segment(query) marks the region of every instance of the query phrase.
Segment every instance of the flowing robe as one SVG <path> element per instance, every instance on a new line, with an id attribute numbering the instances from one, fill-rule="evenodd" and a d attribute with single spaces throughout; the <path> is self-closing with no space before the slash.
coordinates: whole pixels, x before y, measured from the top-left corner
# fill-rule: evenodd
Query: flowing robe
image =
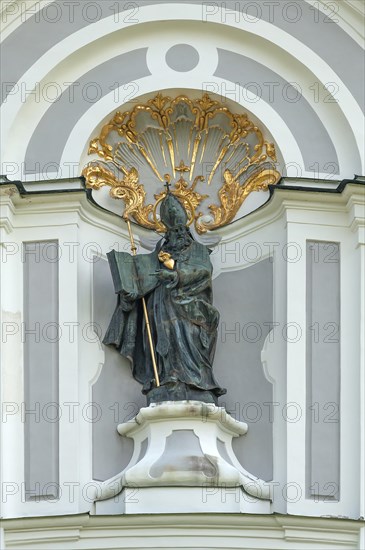
<path id="1" fill-rule="evenodd" d="M 188 389 L 185 398 L 196 399 L 203 395 L 202 401 L 212 401 L 206 398 L 207 392 L 212 395 L 215 403 L 218 396 L 224 394 L 225 390 L 219 387 L 213 376 L 212 366 L 216 345 L 219 314 L 212 304 L 212 268 L 207 247 L 192 240 L 190 245 L 176 256 L 174 270 L 177 274 L 177 280 L 170 287 L 158 279 L 154 272 L 164 268 L 158 259 L 158 254 L 163 247 L 160 242 L 151 254 L 137 256 L 133 258 L 128 254 L 112 251 L 108 257 L 118 298 L 118 303 L 103 342 L 115 346 L 123 356 L 127 357 L 132 361 L 133 375 L 143 386 L 144 394 L 155 388 L 153 368 L 144 315 L 140 298 L 145 296 L 161 387 L 169 387 L 171 394 L 161 400 L 174 399 L 173 394 L 181 395 L 175 388 L 182 385 Z"/>

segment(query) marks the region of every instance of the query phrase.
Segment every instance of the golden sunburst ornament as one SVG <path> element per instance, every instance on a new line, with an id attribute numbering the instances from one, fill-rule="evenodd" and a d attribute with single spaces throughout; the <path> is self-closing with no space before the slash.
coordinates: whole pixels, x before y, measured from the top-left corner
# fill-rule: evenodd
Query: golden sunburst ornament
<path id="1" fill-rule="evenodd" d="M 144 227 L 162 232 L 165 228 L 158 218 L 158 207 L 167 191 L 157 192 L 168 175 L 175 182 L 170 190 L 184 203 L 189 219 L 199 233 L 224 226 L 235 218 L 243 202 L 252 191 L 267 190 L 269 185 L 277 184 L 281 176 L 276 169 L 275 144 L 266 142 L 261 131 L 245 114 L 234 114 L 225 106 L 205 94 L 199 99 L 190 99 L 184 95 L 172 98 L 158 93 L 154 98 L 123 113 L 118 111 L 102 129 L 99 136 L 91 140 L 88 153 L 97 157 L 85 167 L 82 173 L 85 178 L 87 187 L 96 190 L 106 185 L 111 187 L 110 195 L 125 202 L 127 214 Z M 216 201 L 209 205 L 208 200 Z"/>

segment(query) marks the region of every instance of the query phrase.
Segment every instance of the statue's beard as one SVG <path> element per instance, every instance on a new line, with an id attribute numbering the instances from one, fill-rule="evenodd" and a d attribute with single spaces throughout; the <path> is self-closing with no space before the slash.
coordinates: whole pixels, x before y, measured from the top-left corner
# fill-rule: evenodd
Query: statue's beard
<path id="1" fill-rule="evenodd" d="M 172 253 L 177 253 L 183 250 L 188 247 L 191 243 L 191 240 L 188 235 L 183 235 L 176 237 L 178 236 L 169 237 L 166 241 L 163 247 L 167 252 Z"/>

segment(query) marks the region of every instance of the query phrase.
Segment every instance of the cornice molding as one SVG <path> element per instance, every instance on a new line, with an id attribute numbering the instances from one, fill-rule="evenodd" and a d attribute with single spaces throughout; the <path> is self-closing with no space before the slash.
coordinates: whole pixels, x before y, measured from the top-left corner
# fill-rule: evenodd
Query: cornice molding
<path id="1" fill-rule="evenodd" d="M 284 186 L 280 185 L 270 188 L 271 196 L 268 202 L 258 209 L 246 216 L 216 231 L 222 239 L 222 242 L 231 242 L 244 237 L 260 227 L 266 226 L 283 217 L 286 222 L 295 221 L 289 218 L 287 212 L 302 211 L 331 214 L 346 213 L 351 214 L 352 210 L 351 198 L 353 194 L 357 197 L 358 205 L 363 208 L 365 213 L 365 187 L 361 193 L 358 183 L 351 180 L 345 180 L 334 190 L 327 190 L 323 201 L 323 190 Z M 348 219 L 344 225 L 343 221 L 338 225 L 347 227 L 351 226 L 352 219 Z M 327 224 L 327 220 L 320 218 L 317 224 Z M 307 223 L 314 223 L 308 219 Z M 300 223 L 306 223 L 303 219 Z"/>
<path id="2" fill-rule="evenodd" d="M 23 545 L 38 543 L 38 548 L 49 547 L 50 543 L 64 543 L 64 548 L 78 548 L 72 545 L 79 542 L 93 539 L 93 548 L 110 548 L 111 538 L 118 539 L 122 549 L 132 536 L 135 548 L 148 548 L 154 546 L 151 536 L 165 539 L 166 543 L 173 544 L 188 527 L 190 537 L 198 536 L 207 543 L 212 542 L 213 538 L 225 536 L 229 533 L 229 541 L 235 538 L 242 542 L 247 539 L 252 541 L 252 536 L 257 542 L 256 548 L 260 548 L 260 540 L 270 547 L 281 548 L 287 547 L 288 541 L 292 544 L 291 548 L 302 548 L 303 543 L 332 545 L 332 547 L 358 548 L 359 531 L 364 526 L 364 522 L 345 519 L 276 515 L 224 514 L 208 514 L 166 514 L 97 516 L 85 514 L 62 516 L 17 518 L 2 520 L 7 547 L 23 548 Z M 187 540 L 185 547 L 196 546 Z M 103 537 L 98 536 L 98 532 L 103 532 Z"/>
<path id="3" fill-rule="evenodd" d="M 365 205 L 365 183 L 363 178 L 357 177 L 353 180 L 345 180 L 339 183 L 337 187 L 329 189 L 325 186 L 313 188 L 303 185 L 304 181 L 300 180 L 294 182 L 290 179 L 290 185 L 285 185 L 285 179 L 278 185 L 270 187 L 270 199 L 263 205 L 248 215 L 210 233 L 222 238 L 222 242 L 231 242 L 269 225 L 282 218 L 287 222 L 296 221 L 285 212 L 304 211 L 331 214 L 343 213 L 348 215 L 346 221 L 339 219 L 337 225 L 347 227 L 362 227 L 364 223 Z M 79 220 L 128 240 L 128 234 L 121 217 L 98 206 L 92 199 L 91 194 L 83 189 L 74 189 L 69 192 L 63 191 L 30 192 L 19 182 L 6 182 L 0 183 L 0 192 L 9 208 L 9 214 L 2 217 L 2 223 L 8 231 L 13 228 L 34 226 L 34 220 L 15 220 L 14 215 L 19 214 L 24 216 L 67 215 L 63 220 L 55 225 L 79 224 Z M 148 239 L 151 235 L 150 231 L 133 224 L 137 238 Z M 49 220 L 37 218 L 37 226 L 49 226 Z M 301 219 L 301 223 L 313 223 L 312 218 L 307 221 Z M 328 223 L 325 219 L 320 219 L 317 224 Z"/>
<path id="4" fill-rule="evenodd" d="M 79 226 L 80 220 L 104 231 L 129 241 L 128 232 L 122 219 L 115 214 L 105 211 L 88 200 L 87 195 L 84 190 L 68 193 L 62 191 L 62 200 L 60 200 L 60 193 L 56 192 L 21 194 L 17 188 L 10 184 L 10 188 L 14 191 L 10 194 L 5 190 L 9 190 L 9 186 L 0 187 L 0 199 L 3 203 L 3 197 L 7 195 L 6 204 L 9 213 L 0 211 L 0 227 L 4 226 L 8 233 L 23 228 L 73 225 Z M 138 234 L 148 237 L 150 232 L 138 227 Z M 53 216 L 62 216 L 62 220 L 49 220 Z M 36 224 L 33 218 L 36 217 Z"/>

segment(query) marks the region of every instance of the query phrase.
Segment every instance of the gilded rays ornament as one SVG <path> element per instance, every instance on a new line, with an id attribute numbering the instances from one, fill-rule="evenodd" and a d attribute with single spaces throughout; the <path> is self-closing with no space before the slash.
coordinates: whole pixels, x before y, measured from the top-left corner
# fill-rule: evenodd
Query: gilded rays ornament
<path id="1" fill-rule="evenodd" d="M 173 98 L 158 93 L 154 98 L 123 113 L 119 112 L 103 127 L 99 136 L 91 140 L 88 153 L 100 158 L 89 163 L 83 171 L 87 187 L 93 189 L 110 186 L 110 196 L 124 200 L 127 215 L 144 227 L 161 232 L 165 229 L 158 216 L 158 208 L 167 191 L 156 193 L 166 179 L 173 181 L 170 191 L 181 200 L 188 214 L 188 223 L 193 224 L 199 234 L 221 227 L 234 220 L 243 202 L 251 192 L 265 190 L 278 182 L 281 176 L 276 169 L 276 156 L 274 144 L 266 142 L 260 129 L 244 114 L 234 114 L 224 105 L 205 94 L 201 99 L 190 99 L 184 95 Z"/>

